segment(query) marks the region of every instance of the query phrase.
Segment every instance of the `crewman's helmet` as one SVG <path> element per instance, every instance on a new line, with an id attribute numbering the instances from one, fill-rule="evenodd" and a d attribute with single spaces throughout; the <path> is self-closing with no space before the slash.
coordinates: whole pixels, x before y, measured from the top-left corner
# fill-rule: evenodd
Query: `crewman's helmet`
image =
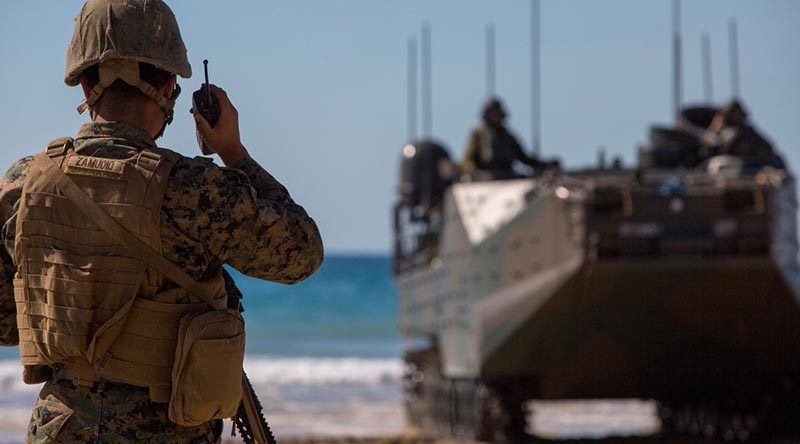
<path id="1" fill-rule="evenodd" d="M 191 68 L 176 19 L 170 8 L 161 0 L 88 0 L 76 18 L 73 38 L 67 50 L 65 83 L 70 86 L 78 85 L 81 72 L 94 65 L 99 65 L 99 83 L 94 87 L 86 101 L 77 108 L 81 113 L 96 103 L 106 88 L 119 79 L 139 89 L 162 107 L 167 115 L 167 123 L 171 122 L 174 105 L 180 90 L 178 87 L 171 97 L 165 97 L 153 86 L 141 80 L 139 72 L 139 62 L 150 64 L 161 70 L 187 78 L 191 77 Z"/>
<path id="2" fill-rule="evenodd" d="M 495 111 L 500 113 L 501 118 L 507 117 L 504 107 L 500 99 L 495 97 L 491 97 L 483 104 L 481 115 L 483 119 L 486 119 L 489 113 Z"/>
<path id="3" fill-rule="evenodd" d="M 744 123 L 747 119 L 748 114 L 744 106 L 740 101 L 734 99 L 727 102 L 721 107 L 720 112 L 724 117 L 727 124 L 739 124 Z"/>

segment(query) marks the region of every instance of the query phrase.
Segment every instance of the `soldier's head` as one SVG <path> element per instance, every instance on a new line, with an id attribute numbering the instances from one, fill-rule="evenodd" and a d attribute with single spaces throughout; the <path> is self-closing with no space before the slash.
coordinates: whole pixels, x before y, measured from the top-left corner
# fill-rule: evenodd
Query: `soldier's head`
<path id="1" fill-rule="evenodd" d="M 176 81 L 177 75 L 187 78 L 191 76 L 191 68 L 174 14 L 162 0 L 88 0 L 76 18 L 72 40 L 68 48 L 65 83 L 70 86 L 82 85 L 86 99 L 78 108 L 79 113 L 91 108 L 93 118 L 105 113 L 117 119 L 121 116 L 138 116 L 146 121 L 155 121 L 151 124 L 153 136 L 159 136 L 172 119 L 174 105 L 180 91 Z"/>
<path id="2" fill-rule="evenodd" d="M 723 105 L 719 112 L 723 117 L 727 125 L 735 126 L 746 123 L 747 119 L 747 113 L 742 103 L 734 99 Z"/>
<path id="3" fill-rule="evenodd" d="M 482 119 L 489 125 L 495 127 L 502 126 L 504 121 L 507 116 L 502 103 L 499 98 L 492 97 L 485 102 L 482 108 Z"/>
<path id="4" fill-rule="evenodd" d="M 734 127 L 746 124 L 747 122 L 747 113 L 743 105 L 737 100 L 731 100 L 723 105 L 715 114 L 709 126 L 709 130 L 716 133 L 720 133 L 725 127 Z"/>

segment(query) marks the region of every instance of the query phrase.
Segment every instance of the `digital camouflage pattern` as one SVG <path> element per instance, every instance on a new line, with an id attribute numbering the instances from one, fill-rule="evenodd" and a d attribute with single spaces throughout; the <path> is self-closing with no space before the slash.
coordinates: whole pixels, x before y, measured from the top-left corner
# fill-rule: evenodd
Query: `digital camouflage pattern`
<path id="1" fill-rule="evenodd" d="M 168 420 L 167 404 L 150 402 L 147 389 L 120 384 L 109 384 L 101 391 L 82 387 L 76 388 L 71 381 L 62 380 L 46 382 L 36 402 L 28 429 L 28 444 L 60 443 L 192 443 L 219 443 L 222 430 L 222 420 L 212 421 L 197 427 L 181 427 Z"/>
<path id="2" fill-rule="evenodd" d="M 162 254 L 197 280 L 209 278 L 221 264 L 225 263 L 250 276 L 281 283 L 296 283 L 310 276 L 323 261 L 323 247 L 318 228 L 302 207 L 296 204 L 282 185 L 252 159 L 246 158 L 230 168 L 217 166 L 210 159 L 182 157 L 175 165 L 169 177 L 161 215 Z M 76 389 L 69 380 L 46 384 L 32 416 L 30 435 L 35 442 L 50 442 L 47 437 L 58 433 L 58 428 L 68 435 L 59 435 L 58 442 L 85 442 L 86 425 L 94 417 L 95 427 L 101 411 L 104 416 L 100 428 L 110 437 L 105 442 L 158 442 L 146 436 L 154 436 L 159 430 L 174 434 L 169 442 L 208 442 L 210 428 L 178 429 L 166 419 L 167 404 L 150 404 L 146 389 L 117 384 L 116 392 L 107 389 L 104 396 L 86 395 L 85 389 Z M 18 160 L 0 181 L 0 220 L 4 221 L 0 251 L 0 345 L 14 346 L 18 342 L 12 281 L 17 266 L 12 262 L 17 212 L 23 184 L 32 156 Z M 109 158 L 127 158 L 144 148 L 156 146 L 154 140 L 143 130 L 114 122 L 108 123 L 89 123 L 82 126 L 75 139 L 75 150 L 81 154 Z M 75 411 L 63 427 L 51 422 L 63 417 L 66 406 L 72 406 Z M 174 283 L 165 280 L 163 290 L 176 287 Z M 134 432 L 152 435 L 136 437 Z"/>
<path id="3" fill-rule="evenodd" d="M 89 0 L 84 5 L 76 18 L 72 39 L 68 47 L 65 79 L 65 83 L 70 86 L 78 86 L 80 74 L 87 68 L 109 59 L 135 60 L 140 62 L 149 63 L 161 69 L 188 79 L 192 73 L 186 50 L 175 15 L 166 3 L 160 0 Z"/>
<path id="4" fill-rule="evenodd" d="M 0 246 L 0 346 L 14 346 L 18 344 L 18 335 L 16 323 L 16 308 L 12 280 L 16 271 L 16 267 L 13 263 L 10 252 Z M 3 245 L 14 245 L 15 228 L 6 231 L 5 223 L 18 209 L 22 188 L 22 184 L 25 172 L 33 160 L 32 155 L 17 161 L 7 172 L 0 182 L 0 220 L 4 223 L 2 231 Z"/>

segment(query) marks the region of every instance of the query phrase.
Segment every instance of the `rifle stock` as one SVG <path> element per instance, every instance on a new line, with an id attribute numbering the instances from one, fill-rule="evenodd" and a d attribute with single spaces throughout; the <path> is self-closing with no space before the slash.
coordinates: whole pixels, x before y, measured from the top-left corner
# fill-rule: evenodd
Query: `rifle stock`
<path id="1" fill-rule="evenodd" d="M 263 415 L 263 408 L 245 372 L 243 370 L 242 385 L 242 399 L 235 417 L 233 419 L 233 434 L 238 429 L 241 437 L 245 444 L 278 444 L 268 425 Z M 243 295 L 227 271 L 223 268 L 222 273 L 225 283 L 226 291 L 229 297 L 229 308 L 237 305 L 231 301 L 231 297 L 238 298 L 238 308 L 243 312 L 241 302 Z"/>
<path id="2" fill-rule="evenodd" d="M 278 444 L 272 433 L 263 415 L 263 409 L 247 376 L 243 373 L 243 394 L 242 401 L 234 421 L 234 427 L 239 430 L 240 435 L 246 444 Z"/>

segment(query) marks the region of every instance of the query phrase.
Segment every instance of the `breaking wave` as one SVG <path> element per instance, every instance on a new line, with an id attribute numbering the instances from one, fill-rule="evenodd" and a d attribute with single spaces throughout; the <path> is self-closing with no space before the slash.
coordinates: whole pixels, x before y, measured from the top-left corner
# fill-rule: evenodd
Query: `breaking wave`
<path id="1" fill-rule="evenodd" d="M 266 407 L 266 414 L 275 431 L 282 435 L 367 435 L 399 433 L 405 425 L 402 412 L 401 380 L 403 371 L 402 359 L 396 358 L 325 357 L 279 357 L 246 355 L 245 370 Z M 31 408 L 41 386 L 26 385 L 22 380 L 22 368 L 17 360 L 0 360 L 0 444 L 21 442 L 31 413 Z"/>
<path id="2" fill-rule="evenodd" d="M 400 382 L 403 370 L 402 360 L 393 358 L 369 358 L 347 357 L 336 358 L 304 357 L 295 358 L 260 356 L 245 356 L 245 369 L 252 383 L 260 385 L 295 386 L 304 386 L 308 387 L 329 385 L 362 386 L 375 386 L 396 384 Z M 21 364 L 15 360 L 0 360 L 0 394 L 5 395 L 13 393 L 29 393 L 38 391 L 38 386 L 30 386 L 23 383 Z M 0 403 L 7 401 L 7 396 L 0 396 Z"/>
<path id="3" fill-rule="evenodd" d="M 386 385 L 396 384 L 400 382 L 403 370 L 403 364 L 401 359 L 393 358 L 359 358 L 355 357 L 325 358 L 316 357 L 306 358 L 269 357 L 265 356 L 255 357 L 246 356 L 245 361 L 245 369 L 250 379 L 253 384 L 264 384 L 306 386 L 347 385 L 351 386 Z"/>

